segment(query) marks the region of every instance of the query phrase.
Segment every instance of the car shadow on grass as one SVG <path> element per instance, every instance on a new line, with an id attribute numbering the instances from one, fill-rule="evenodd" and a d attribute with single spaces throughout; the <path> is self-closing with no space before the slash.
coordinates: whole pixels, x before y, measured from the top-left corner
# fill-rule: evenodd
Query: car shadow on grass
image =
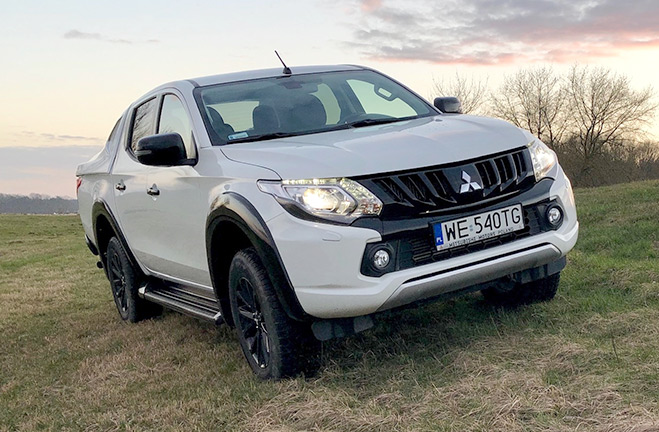
<path id="1" fill-rule="evenodd" d="M 360 383 L 375 379 L 384 380 L 404 374 L 416 375 L 425 370 L 429 374 L 450 366 L 460 354 L 475 344 L 485 343 L 492 338 L 499 339 L 505 334 L 524 332 L 530 328 L 544 327 L 542 319 L 532 312 L 533 305 L 515 308 L 496 306 L 485 301 L 478 292 L 466 295 L 381 313 L 375 316 L 375 326 L 363 333 L 323 342 L 321 348 L 321 365 L 317 373 L 304 378 L 311 380 L 321 380 L 328 376 L 333 380 L 344 381 L 347 387 L 361 387 Z M 235 330 L 224 324 L 217 326 L 166 309 L 157 321 L 178 322 L 177 339 L 180 343 L 209 343 L 239 347 Z"/>
<path id="2" fill-rule="evenodd" d="M 351 371 L 359 370 L 359 381 L 382 380 L 407 374 L 411 377 L 427 374 L 435 374 L 443 368 L 449 368 L 460 355 L 472 349 L 481 350 L 483 345 L 527 332 L 546 328 L 546 323 L 533 306 L 507 307 L 493 305 L 485 301 L 479 293 L 473 293 L 468 295 L 409 308 L 382 313 L 377 316 L 375 327 L 363 333 L 341 339 L 333 340 L 323 343 L 322 364 L 319 377 L 326 373 L 337 376 L 346 376 L 348 381 L 354 381 Z M 446 374 L 443 379 L 456 379 L 452 374 Z"/>

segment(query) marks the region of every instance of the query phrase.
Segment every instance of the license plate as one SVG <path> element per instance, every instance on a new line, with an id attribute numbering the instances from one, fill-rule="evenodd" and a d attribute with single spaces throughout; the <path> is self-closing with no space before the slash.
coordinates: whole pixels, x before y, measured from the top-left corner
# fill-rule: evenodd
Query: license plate
<path id="1" fill-rule="evenodd" d="M 464 245 L 513 232 L 524 228 L 524 219 L 521 205 L 517 204 L 512 206 L 445 222 L 433 224 L 433 229 L 435 240 L 435 244 L 438 251 Z"/>

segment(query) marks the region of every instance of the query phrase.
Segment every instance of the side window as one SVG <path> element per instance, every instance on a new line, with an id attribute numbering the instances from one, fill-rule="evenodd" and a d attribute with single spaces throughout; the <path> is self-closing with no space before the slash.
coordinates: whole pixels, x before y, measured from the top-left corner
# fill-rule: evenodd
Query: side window
<path id="1" fill-rule="evenodd" d="M 158 128 L 157 133 L 177 133 L 182 137 L 186 150 L 187 157 L 191 159 L 196 157 L 195 146 L 192 133 L 192 127 L 191 122 L 183 104 L 178 97 L 172 94 L 166 94 L 163 99 Z"/>
<path id="2" fill-rule="evenodd" d="M 154 133 L 153 129 L 154 127 L 156 111 L 156 98 L 153 98 L 137 107 L 133 118 L 131 132 L 130 146 L 133 151 L 135 150 L 137 142 L 142 138 L 146 136 L 151 135 Z"/>
<path id="3" fill-rule="evenodd" d="M 373 83 L 363 81 L 354 79 L 346 80 L 367 114 L 377 114 L 399 118 L 417 115 L 416 111 L 407 103 L 386 89 L 381 87 L 376 89 Z"/>

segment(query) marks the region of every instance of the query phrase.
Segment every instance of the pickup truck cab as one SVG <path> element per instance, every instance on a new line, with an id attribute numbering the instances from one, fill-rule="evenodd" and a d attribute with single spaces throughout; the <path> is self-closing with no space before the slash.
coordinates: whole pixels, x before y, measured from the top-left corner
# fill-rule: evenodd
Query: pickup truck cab
<path id="1" fill-rule="evenodd" d="M 459 114 L 454 98 L 438 98 L 433 105 L 393 79 L 369 68 L 343 65 L 260 70 L 177 81 L 160 86 L 135 101 L 119 119 L 102 151 L 77 169 L 79 210 L 87 242 L 106 274 L 121 318 L 133 322 L 156 315 L 163 306 L 206 320 L 233 325 L 250 368 L 261 378 L 278 378 L 317 368 L 318 341 L 350 334 L 370 328 L 377 313 L 450 294 L 481 290 L 487 299 L 501 303 L 526 303 L 554 298 L 566 255 L 577 241 L 578 223 L 571 186 L 552 151 L 532 134 L 499 120 Z"/>

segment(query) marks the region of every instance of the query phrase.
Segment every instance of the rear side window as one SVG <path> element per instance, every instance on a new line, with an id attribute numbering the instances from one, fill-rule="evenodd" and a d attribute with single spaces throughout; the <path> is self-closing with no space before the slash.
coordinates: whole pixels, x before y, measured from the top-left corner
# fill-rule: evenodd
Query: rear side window
<path id="1" fill-rule="evenodd" d="M 156 98 L 153 98 L 137 107 L 134 114 L 132 124 L 130 146 L 133 151 L 135 151 L 137 142 L 144 137 L 154 134 L 155 118 L 157 107 Z"/>
<path id="2" fill-rule="evenodd" d="M 177 133 L 182 137 L 186 150 L 187 158 L 191 159 L 196 157 L 195 147 L 192 132 L 192 125 L 186 110 L 179 98 L 172 94 L 166 94 L 163 99 L 158 129 L 157 133 Z"/>

